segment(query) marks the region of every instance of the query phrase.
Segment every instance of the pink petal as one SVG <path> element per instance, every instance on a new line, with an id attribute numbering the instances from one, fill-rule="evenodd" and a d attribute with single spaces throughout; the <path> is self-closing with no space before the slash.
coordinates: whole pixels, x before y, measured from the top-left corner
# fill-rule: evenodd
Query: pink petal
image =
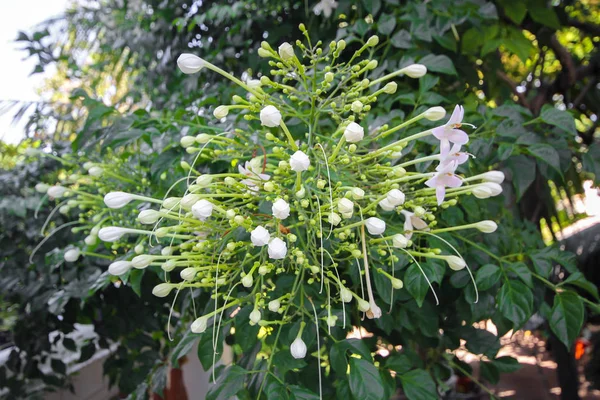
<path id="1" fill-rule="evenodd" d="M 268 181 L 270 178 L 270 176 L 266 174 L 258 174 L 259 178 L 264 181 Z"/>
<path id="2" fill-rule="evenodd" d="M 420 218 L 413 216 L 411 218 L 412 225 L 418 230 L 422 230 L 428 228 L 427 223 Z"/>
<path id="3" fill-rule="evenodd" d="M 447 132 L 446 126 L 442 126 L 434 128 L 433 127 L 432 132 L 433 136 L 437 138 L 439 140 L 443 140 L 447 136 Z"/>
<path id="4" fill-rule="evenodd" d="M 425 182 L 425 185 L 431 188 L 437 187 L 438 185 L 438 176 L 436 175 Z"/>
<path id="5" fill-rule="evenodd" d="M 452 155 L 454 155 L 460 152 L 461 146 L 460 144 L 454 143 L 451 148 L 449 153 Z"/>
<path id="6" fill-rule="evenodd" d="M 239 166 L 238 164 L 238 170 L 240 174 L 247 175 L 247 172 L 245 168 L 240 164 Z"/>
<path id="7" fill-rule="evenodd" d="M 453 125 L 461 122 L 463 117 L 464 111 L 461 106 L 457 105 L 456 105 L 450 118 L 448 122 L 447 121 L 447 125 Z"/>
<path id="8" fill-rule="evenodd" d="M 444 138 L 440 140 L 440 155 L 442 158 L 446 158 L 448 156 L 450 148 L 450 142 L 445 138 Z"/>
<path id="9" fill-rule="evenodd" d="M 454 175 L 445 175 L 443 179 L 443 182 L 445 186 L 452 188 L 456 188 L 461 186 L 463 182 L 462 181 L 458 176 Z"/>
<path id="10" fill-rule="evenodd" d="M 439 205 L 441 205 L 444 199 L 445 195 L 445 187 L 441 186 L 438 186 L 436 189 L 436 196 L 438 204 Z"/>
<path id="11" fill-rule="evenodd" d="M 467 133 L 461 130 L 457 129 L 453 129 L 449 132 L 448 136 L 448 140 L 451 142 L 462 145 L 468 143 L 469 139 Z"/>
<path id="12" fill-rule="evenodd" d="M 456 158 L 456 160 L 459 165 L 464 163 L 468 160 L 469 156 L 469 154 L 467 153 L 459 153 L 459 154 Z"/>

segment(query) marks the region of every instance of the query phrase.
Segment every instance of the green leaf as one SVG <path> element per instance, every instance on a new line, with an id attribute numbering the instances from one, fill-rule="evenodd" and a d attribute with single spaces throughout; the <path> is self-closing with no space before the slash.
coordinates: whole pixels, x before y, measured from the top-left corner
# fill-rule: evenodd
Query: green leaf
<path id="1" fill-rule="evenodd" d="M 170 369 L 168 365 L 165 364 L 157 368 L 155 372 L 152 375 L 152 393 L 155 393 L 162 397 L 167 384 L 167 374 Z"/>
<path id="2" fill-rule="evenodd" d="M 518 56 L 524 63 L 528 60 L 529 56 L 535 52 L 537 48 L 533 45 L 530 39 L 525 36 L 522 30 L 514 27 L 509 27 L 511 28 L 507 28 L 508 37 L 504 40 L 503 45 L 510 51 Z"/>
<path id="3" fill-rule="evenodd" d="M 270 374 L 267 378 L 268 380 L 265 389 L 267 399 L 280 400 L 288 400 L 289 398 L 286 387 L 277 380 L 273 378 Z"/>
<path id="4" fill-rule="evenodd" d="M 549 145 L 545 144 L 535 144 L 528 147 L 528 151 L 537 158 L 545 163 L 549 165 L 562 176 L 562 171 L 560 165 L 560 158 L 558 153 L 555 148 Z"/>
<path id="5" fill-rule="evenodd" d="M 129 282 L 132 289 L 138 296 L 139 297 L 141 297 L 141 285 L 142 279 L 144 275 L 145 269 L 132 269 L 129 275 Z"/>
<path id="6" fill-rule="evenodd" d="M 201 335 L 193 333 L 189 330 L 184 337 L 179 341 L 173 350 L 171 354 L 171 362 L 174 366 L 178 366 L 178 360 L 189 353 L 189 352 L 195 343 L 195 341 L 199 339 Z"/>
<path id="7" fill-rule="evenodd" d="M 436 72 L 453 75 L 458 75 L 452 61 L 450 58 L 444 55 L 434 55 L 430 54 L 422 58 L 419 62 L 427 67 L 431 71 Z"/>
<path id="8" fill-rule="evenodd" d="M 375 15 L 380 10 L 381 6 L 381 0 L 363 0 L 362 2 L 365 8 L 370 14 Z"/>
<path id="9" fill-rule="evenodd" d="M 509 265 L 509 270 L 514 273 L 525 283 L 530 287 L 533 287 L 533 283 L 532 276 L 531 272 L 527 265 L 521 262 L 517 262 Z"/>
<path id="10" fill-rule="evenodd" d="M 513 322 L 515 329 L 519 328 L 528 320 L 532 313 L 533 303 L 533 296 L 531 291 L 529 288 L 519 281 L 507 279 L 504 283 L 497 297 L 497 301 L 498 307 L 504 317 Z"/>
<path id="11" fill-rule="evenodd" d="M 432 378 L 425 370 L 420 369 L 416 369 L 399 376 L 404 393 L 409 400 L 430 400 L 439 398 L 436 389 L 436 385 Z"/>
<path id="12" fill-rule="evenodd" d="M 489 289 L 494 286 L 499 279 L 501 275 L 501 270 L 498 266 L 491 264 L 486 264 L 477 270 L 475 275 L 475 279 L 477 286 L 479 290 L 484 291 Z"/>
<path id="13" fill-rule="evenodd" d="M 508 164 L 513 173 L 513 183 L 517 196 L 517 200 L 520 200 L 525 192 L 533 182 L 535 179 L 535 175 L 536 165 L 535 161 L 523 155 L 512 157 L 508 160 Z"/>
<path id="14" fill-rule="evenodd" d="M 500 373 L 496 367 L 492 362 L 486 361 L 482 361 L 480 365 L 480 369 L 481 375 L 485 380 L 494 385 L 498 383 L 500 377 Z"/>
<path id="15" fill-rule="evenodd" d="M 569 112 L 558 109 L 550 105 L 546 104 L 542 109 L 540 116 L 540 119 L 546 123 L 557 127 L 571 134 L 576 135 L 577 133 L 573 116 Z"/>
<path id="16" fill-rule="evenodd" d="M 290 385 L 289 388 L 291 395 L 290 400 L 319 400 L 319 395 L 313 392 L 306 388 L 296 385 Z"/>
<path id="17" fill-rule="evenodd" d="M 208 371 L 213 366 L 215 362 L 218 362 L 220 358 L 220 354 L 222 354 L 224 337 L 223 339 L 223 331 L 222 329 L 218 332 L 216 340 L 217 345 L 216 352 L 216 356 L 214 348 L 213 341 L 212 328 L 203 334 L 201 336 L 197 351 L 198 357 L 205 371 Z M 210 330 L 210 333 L 207 332 Z"/>
<path id="18" fill-rule="evenodd" d="M 396 354 L 389 356 L 386 360 L 385 366 L 390 369 L 394 371 L 398 374 L 402 374 L 407 372 L 414 367 L 412 362 L 406 354 Z"/>
<path id="19" fill-rule="evenodd" d="M 552 7 L 547 6 L 545 0 L 544 2 L 535 4 L 530 4 L 530 12 L 529 14 L 533 20 L 539 23 L 554 29 L 560 29 L 561 25 L 556 13 Z"/>
<path id="20" fill-rule="evenodd" d="M 350 366 L 349 383 L 352 394 L 356 399 L 367 400 L 385 400 L 385 392 L 383 388 L 383 383 L 376 367 L 370 362 L 365 360 L 352 357 L 350 360 Z"/>
<path id="21" fill-rule="evenodd" d="M 570 348 L 572 344 L 579 334 L 583 323 L 584 313 L 584 306 L 580 296 L 573 292 L 566 291 L 555 294 L 554 303 L 549 321 L 550 328 L 567 348 Z"/>
<path id="22" fill-rule="evenodd" d="M 505 0 L 501 0 L 500 3 L 503 8 L 505 15 L 510 19 L 518 25 L 520 25 L 527 13 L 527 7 L 524 1 Z"/>
<path id="23" fill-rule="evenodd" d="M 404 284 L 406 288 L 416 301 L 419 307 L 421 307 L 428 290 L 429 290 L 429 286 L 426 280 L 418 266 L 414 262 L 407 270 L 404 277 Z"/>
<path id="24" fill-rule="evenodd" d="M 273 364 L 278 371 L 279 374 L 283 377 L 287 371 L 303 368 L 308 364 L 302 359 L 297 359 L 292 356 L 290 352 L 291 351 L 283 350 L 277 352 L 273 358 Z"/>
<path id="25" fill-rule="evenodd" d="M 474 354 L 483 354 L 492 359 L 497 353 L 500 348 L 500 342 L 498 337 L 492 333 L 484 329 L 477 329 L 472 327 L 468 327 L 461 336 L 466 342 L 466 346 L 469 351 Z"/>
<path id="26" fill-rule="evenodd" d="M 205 400 L 228 400 L 234 397 L 244 386 L 244 378 L 246 371 L 242 368 L 236 365 L 234 365 L 226 368 L 219 376 L 216 383 L 210 387 Z"/>
<path id="27" fill-rule="evenodd" d="M 66 373 L 66 364 L 62 361 L 58 359 L 51 359 L 51 367 L 54 372 L 60 375 L 65 375 Z"/>
<path id="28" fill-rule="evenodd" d="M 386 36 L 390 35 L 393 31 L 396 25 L 396 18 L 394 14 L 383 14 L 379 19 L 377 27 L 378 32 Z"/>
<path id="29" fill-rule="evenodd" d="M 411 37 L 410 33 L 406 30 L 402 29 L 402 30 L 396 32 L 390 39 L 392 46 L 398 48 L 407 49 L 411 48 Z"/>
<path id="30" fill-rule="evenodd" d="M 594 296 L 596 299 L 600 299 L 597 287 L 591 282 L 587 280 L 581 272 L 576 272 L 571 274 L 568 278 L 559 284 L 559 286 L 566 285 L 571 285 L 576 286 L 583 289 Z"/>
<path id="31" fill-rule="evenodd" d="M 504 373 L 511 373 L 517 371 L 523 367 L 519 363 L 517 359 L 507 356 L 503 356 L 492 360 L 493 364 L 495 365 L 499 372 Z"/>

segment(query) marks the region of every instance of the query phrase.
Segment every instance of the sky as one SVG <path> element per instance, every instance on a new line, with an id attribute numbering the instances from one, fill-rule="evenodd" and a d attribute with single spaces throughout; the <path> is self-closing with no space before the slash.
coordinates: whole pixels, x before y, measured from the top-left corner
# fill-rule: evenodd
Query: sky
<path id="1" fill-rule="evenodd" d="M 38 99 L 35 88 L 41 85 L 44 75 L 40 74 L 29 76 L 35 65 L 35 59 L 25 60 L 26 52 L 18 51 L 19 44 L 14 42 L 19 31 L 30 32 L 35 25 L 49 18 L 60 14 L 65 10 L 68 0 L 26 0 L 22 1 L 0 0 L 0 52 L 2 59 L 0 66 L 0 101 L 11 100 L 30 101 Z M 0 140 L 11 143 L 18 143 L 24 136 L 22 124 L 16 126 L 12 124 L 13 111 L 0 116 Z"/>

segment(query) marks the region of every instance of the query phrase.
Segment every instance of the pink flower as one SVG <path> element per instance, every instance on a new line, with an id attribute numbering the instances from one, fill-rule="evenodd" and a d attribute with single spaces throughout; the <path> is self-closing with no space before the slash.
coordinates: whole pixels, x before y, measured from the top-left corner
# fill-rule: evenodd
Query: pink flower
<path id="1" fill-rule="evenodd" d="M 454 163 L 455 168 L 467 161 L 469 157 L 469 153 L 463 152 L 460 151 L 461 145 L 457 144 L 454 144 L 446 156 L 440 158 L 440 164 L 436 167 L 436 171 L 440 171 L 446 167 L 450 164 Z"/>
<path id="2" fill-rule="evenodd" d="M 425 182 L 428 187 L 436 189 L 436 197 L 439 206 L 443 202 L 445 195 L 446 187 L 455 188 L 462 186 L 462 181 L 459 177 L 454 174 L 457 166 L 455 160 L 439 170 L 432 178 Z"/>
<path id="3" fill-rule="evenodd" d="M 405 210 L 399 211 L 404 215 L 405 219 L 404 228 L 404 236 L 409 240 L 412 236 L 412 232 L 415 230 L 427 230 L 428 226 L 426 222 L 422 219 L 416 216 L 415 213 Z"/>
<path id="4" fill-rule="evenodd" d="M 450 152 L 450 143 L 461 145 L 468 143 L 469 139 L 467 133 L 459 129 L 461 127 L 464 114 L 464 110 L 462 106 L 457 105 L 454 110 L 448 122 L 444 125 L 433 129 L 432 133 L 440 142 L 440 154 L 443 159 Z"/>
<path id="5" fill-rule="evenodd" d="M 254 191 L 258 191 L 257 182 L 263 181 L 267 181 L 271 178 L 269 175 L 262 173 L 260 167 L 253 166 L 249 161 L 246 161 L 244 166 L 238 164 L 238 169 L 240 174 L 250 177 L 239 182 L 246 185 L 249 189 Z"/>

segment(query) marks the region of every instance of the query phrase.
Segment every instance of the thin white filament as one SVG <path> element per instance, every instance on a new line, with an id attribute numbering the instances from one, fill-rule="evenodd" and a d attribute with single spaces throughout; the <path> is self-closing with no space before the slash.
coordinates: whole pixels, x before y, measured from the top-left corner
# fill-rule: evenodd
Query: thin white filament
<path id="1" fill-rule="evenodd" d="M 34 214 L 34 218 L 37 219 L 38 217 L 38 213 L 41 208 L 41 207 L 46 199 L 48 198 L 48 195 L 46 193 L 40 200 L 39 204 L 38 205 L 35 210 Z"/>
<path id="2" fill-rule="evenodd" d="M 317 142 L 317 144 L 321 149 L 323 153 L 327 171 L 328 179 L 328 183 L 330 198 L 330 207 L 332 213 L 334 211 L 333 200 L 331 184 L 330 172 L 328 162 L 328 158 L 321 144 Z M 332 233 L 333 229 L 333 219 L 331 219 L 330 222 L 330 230 L 327 239 L 329 239 Z"/>
<path id="3" fill-rule="evenodd" d="M 309 303 L 310 301 L 313 311 L 316 330 L 317 340 L 317 350 L 318 366 L 319 388 L 319 399 L 322 400 L 322 390 L 321 369 L 320 348 L 319 328 L 318 323 L 318 319 L 316 310 L 312 300 L 311 301 L 309 297 Z"/>
<path id="4" fill-rule="evenodd" d="M 411 257 L 412 259 L 416 264 L 425 278 L 430 288 L 431 289 L 436 301 L 436 305 L 439 305 L 439 300 L 437 295 L 430 281 L 421 266 L 415 258 L 414 256 L 404 249 L 399 249 L 403 251 L 407 254 L 407 255 Z"/>
<path id="5" fill-rule="evenodd" d="M 43 237 L 44 233 L 44 232 L 48 224 L 53 216 L 60 207 L 68 202 L 68 199 L 63 201 L 54 207 L 54 208 L 48 216 L 42 228 L 41 229 L 40 233 Z"/>
<path id="6" fill-rule="evenodd" d="M 318 196 L 314 197 L 316 198 L 318 205 L 318 214 L 320 230 L 321 256 L 321 283 L 320 290 L 319 294 L 321 294 L 323 290 L 324 276 L 324 256 L 323 249 L 324 251 L 323 238 L 322 218 L 320 206 L 320 201 Z"/>
<path id="7" fill-rule="evenodd" d="M 167 323 L 167 329 L 168 337 L 169 341 L 173 341 L 173 339 L 171 336 L 170 327 L 171 319 L 175 303 L 177 299 L 179 293 L 185 282 L 186 281 L 183 281 L 177 290 L 172 303 L 170 309 L 169 315 Z"/>
<path id="8" fill-rule="evenodd" d="M 79 221 L 73 221 L 66 223 L 55 229 L 37 245 L 32 252 L 29 258 L 29 262 L 33 264 L 33 258 L 36 253 L 43 244 L 58 231 L 66 227 L 74 225 L 79 223 Z"/>

